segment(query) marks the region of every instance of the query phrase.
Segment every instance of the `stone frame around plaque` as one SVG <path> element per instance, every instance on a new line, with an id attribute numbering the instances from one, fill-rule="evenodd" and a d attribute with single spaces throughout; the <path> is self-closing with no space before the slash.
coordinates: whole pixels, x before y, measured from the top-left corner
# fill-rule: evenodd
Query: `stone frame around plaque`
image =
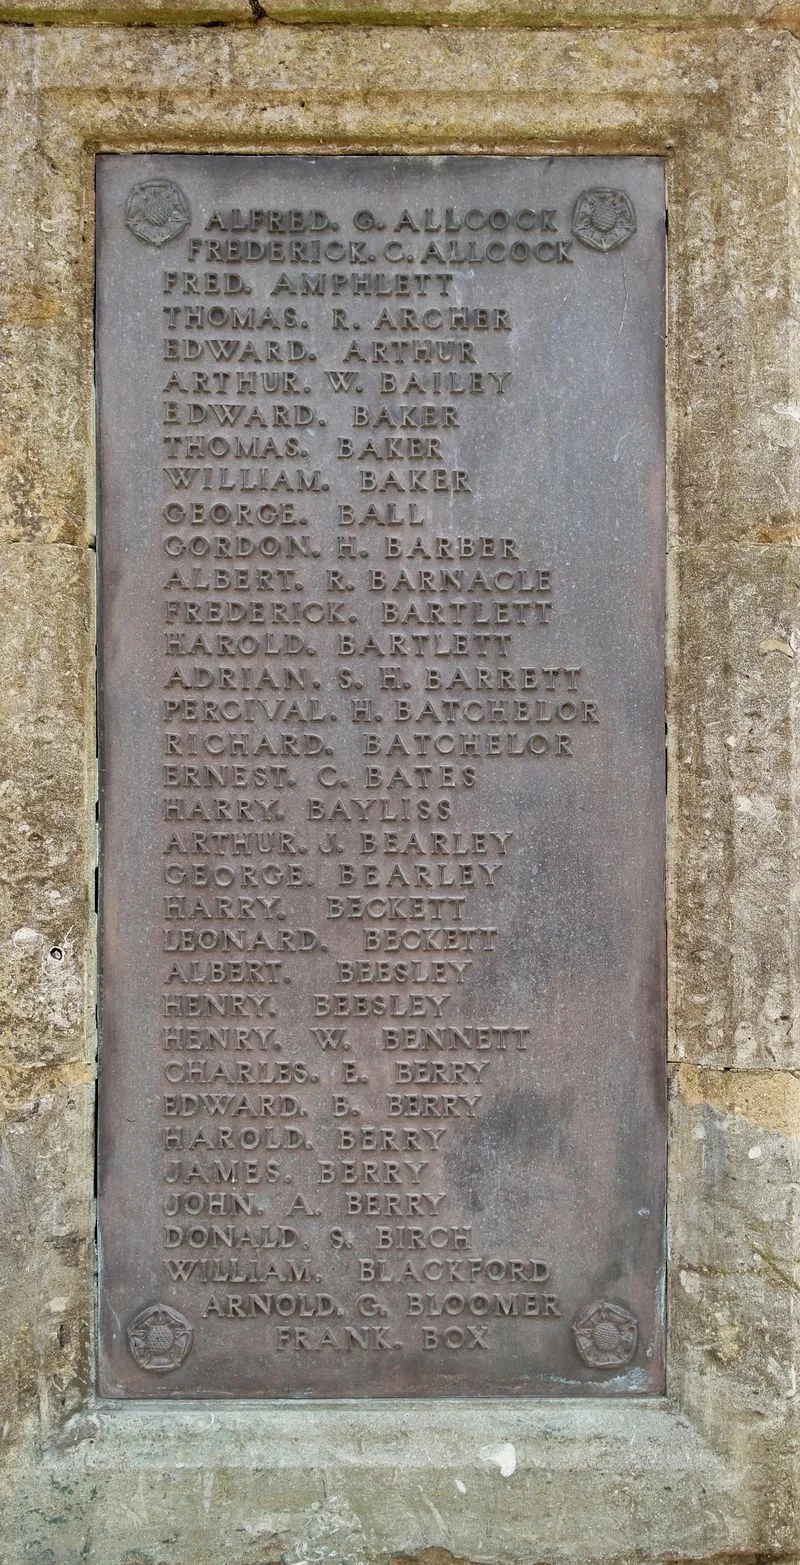
<path id="1" fill-rule="evenodd" d="M 14 1461 L 7 1478 L 7 1513 L 34 1549 L 94 1529 L 89 1558 L 107 1565 L 136 1546 L 173 1565 L 254 1559 L 253 1539 L 289 1538 L 289 1549 L 357 1563 L 438 1548 L 467 1559 L 789 1556 L 793 1550 L 792 1264 L 787 1202 L 800 1109 L 793 1038 L 791 769 L 793 758 L 791 609 L 797 562 L 790 501 L 797 470 L 786 423 L 798 395 L 788 288 L 798 149 L 783 130 L 797 75 L 797 47 L 787 34 L 720 29 L 692 33 L 396 31 L 285 28 L 237 33 L 235 49 L 215 32 L 6 29 L 0 42 L 18 94 L 2 125 L 7 159 L 36 194 L 5 219 L 6 259 L 11 275 L 2 523 L 8 669 L 37 662 L 37 682 L 8 678 L 9 754 L 35 836 L 11 835 L 9 1137 L 16 1177 L 2 1241 L 10 1274 L 3 1382 Z M 186 1407 L 100 1403 L 93 1392 L 93 975 L 94 769 L 92 627 L 92 166 L 95 150 L 179 150 L 645 152 L 666 157 L 669 194 L 669 875 L 671 1136 L 668 1396 L 656 1404 L 409 1404 Z M 224 1469 L 230 1503 L 202 1512 L 207 1472 Z M 145 1484 L 149 1505 L 132 1536 L 128 1506 Z"/>

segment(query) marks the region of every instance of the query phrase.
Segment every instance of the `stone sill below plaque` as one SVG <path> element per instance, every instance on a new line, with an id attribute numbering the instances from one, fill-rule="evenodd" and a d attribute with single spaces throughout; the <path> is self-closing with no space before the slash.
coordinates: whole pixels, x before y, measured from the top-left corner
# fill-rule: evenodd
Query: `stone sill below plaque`
<path id="1" fill-rule="evenodd" d="M 46 1454 L 38 1475 L 43 1511 L 63 1533 L 100 1485 L 105 1499 L 104 1558 L 131 1541 L 124 1518 L 132 1488 L 148 1498 L 137 1541 L 147 1557 L 162 1560 L 165 1542 L 184 1521 L 183 1539 L 198 1562 L 222 1560 L 222 1539 L 238 1560 L 314 1559 L 344 1565 L 407 1565 L 462 1565 L 462 1561 L 629 1560 L 639 1557 L 644 1537 L 649 1560 L 674 1556 L 677 1535 L 682 1558 L 732 1558 L 748 1536 L 747 1493 L 735 1463 L 727 1464 L 666 1399 L 597 1405 L 578 1401 L 511 1405 L 501 1400 L 447 1402 L 418 1399 L 399 1406 L 391 1401 L 275 1404 L 200 1402 L 182 1408 L 126 1403 L 97 1404 L 72 1420 Z"/>
<path id="2" fill-rule="evenodd" d="M 271 1468 L 296 1469 L 302 1462 L 317 1468 L 393 1468 L 401 1457 L 406 1467 L 428 1471 L 433 1460 L 439 1469 L 495 1468 L 505 1477 L 519 1470 L 592 1468 L 621 1477 L 633 1467 L 658 1469 L 659 1476 L 696 1473 L 699 1465 L 723 1481 L 726 1465 L 669 1398 L 647 1398 L 614 1403 L 583 1400 L 511 1402 L 505 1399 L 390 1399 L 278 1402 L 199 1400 L 181 1405 L 105 1399 L 92 1404 L 70 1420 L 49 1447 L 46 1462 L 75 1461 L 87 1471 L 100 1471 L 124 1449 L 127 1465 L 148 1468 L 165 1467 L 164 1442 L 169 1442 L 169 1467 L 259 1466 L 268 1448 Z"/>

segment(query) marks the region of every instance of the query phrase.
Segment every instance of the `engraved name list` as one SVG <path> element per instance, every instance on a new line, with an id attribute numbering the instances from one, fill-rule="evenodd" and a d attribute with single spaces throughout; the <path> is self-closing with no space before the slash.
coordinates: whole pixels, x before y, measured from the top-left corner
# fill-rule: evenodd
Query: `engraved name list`
<path id="1" fill-rule="evenodd" d="M 663 1391 L 664 718 L 663 175 L 655 159 L 149 156 L 99 157 L 97 323 L 101 617 L 101 1391 L 156 1397 L 632 1393 Z"/>

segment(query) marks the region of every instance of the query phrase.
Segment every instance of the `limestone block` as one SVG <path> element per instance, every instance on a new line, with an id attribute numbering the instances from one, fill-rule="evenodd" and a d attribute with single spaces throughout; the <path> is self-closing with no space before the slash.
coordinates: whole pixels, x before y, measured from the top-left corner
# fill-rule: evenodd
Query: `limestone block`
<path id="1" fill-rule="evenodd" d="M 0 390 L 4 411 L 0 440 L 0 541 L 48 541 L 70 543 L 93 534 L 93 479 L 92 370 L 91 189 L 83 166 L 67 184 L 61 149 L 43 147 L 36 101 L 30 90 L 30 44 L 23 30 L 5 30 L 0 48 L 3 78 L 10 86 L 0 110 L 0 148 L 5 169 L 14 169 L 14 178 L 0 181 L 0 217 L 4 238 L 4 263 L 0 277 Z"/>
<path id="2" fill-rule="evenodd" d="M 800 1216 L 800 1075 L 777 1072 L 711 1070 L 681 1066 L 673 1081 L 670 1262 L 671 1365 L 667 1389 L 711 1431 L 749 1464 L 753 1480 L 752 1521 L 770 1547 L 791 1557 L 798 1538 L 797 1460 L 800 1413 L 797 1403 L 798 1339 L 797 1300 L 800 1275 L 795 1237 Z"/>
<path id="3" fill-rule="evenodd" d="M 6 1428 L 21 1432 L 28 1427 L 34 1407 L 49 1421 L 60 1422 L 79 1410 L 90 1386 L 92 1310 L 93 1183 L 91 1165 L 79 1152 L 91 1145 L 93 1116 L 93 1068 L 77 1061 L 58 1070 L 40 1071 L 0 1112 L 0 1307 L 4 1324 L 0 1347 L 0 1416 Z"/>
<path id="4" fill-rule="evenodd" d="M 28 1098 L 48 1073 L 85 1058 L 88 998 L 92 967 L 89 943 L 94 932 L 93 879 L 93 797 L 95 781 L 92 651 L 93 553 L 64 546 L 14 545 L 0 550 L 0 663 L 5 671 L 0 694 L 3 762 L 0 795 L 4 849 L 0 891 L 0 1083 L 6 1103 Z"/>
<path id="5" fill-rule="evenodd" d="M 674 1057 L 726 1066 L 781 1068 L 800 1063 L 797 1002 L 797 763 L 799 634 L 796 622 L 800 551 L 774 546 L 680 550 L 673 564 L 669 698 L 670 730 L 670 820 L 675 842 L 670 891 L 672 1003 L 671 1048 Z"/>
<path id="6" fill-rule="evenodd" d="M 785 39 L 787 49 L 772 46 L 740 71 L 731 58 L 723 65 L 722 50 L 707 82 L 708 96 L 701 110 L 702 126 L 670 164 L 668 266 L 669 275 L 668 350 L 670 485 L 676 539 L 707 544 L 739 539 L 761 544 L 800 541 L 800 388 L 800 320 L 797 307 L 798 259 L 800 252 L 800 143 L 795 131 L 796 45 Z M 732 135 L 728 116 L 733 97 L 742 105 Z M 762 96 L 762 66 L 772 84 Z M 764 158 L 765 144 L 776 149 L 777 157 Z"/>
<path id="7" fill-rule="evenodd" d="M 57 1418 L 75 1409 L 86 1384 L 91 1291 L 89 1259 L 92 1234 L 93 990 L 95 746 L 93 656 L 93 553 L 66 546 L 18 545 L 0 549 L 0 665 L 4 671 L 0 695 L 0 827 L 3 843 L 0 898 L 0 1310 L 4 1325 L 0 1355 L 0 1418 L 14 1423 L 42 1395 Z"/>

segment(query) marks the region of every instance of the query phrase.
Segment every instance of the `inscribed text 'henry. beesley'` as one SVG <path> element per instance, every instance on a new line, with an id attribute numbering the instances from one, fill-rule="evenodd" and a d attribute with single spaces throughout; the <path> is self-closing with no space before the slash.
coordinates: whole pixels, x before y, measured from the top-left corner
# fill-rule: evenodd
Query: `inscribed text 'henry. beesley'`
<path id="1" fill-rule="evenodd" d="M 102 662 L 101 1391 L 136 1396 L 639 1393 L 663 1391 L 664 714 L 663 173 L 655 159 L 204 156 L 102 156 L 98 166 L 98 368 Z"/>

